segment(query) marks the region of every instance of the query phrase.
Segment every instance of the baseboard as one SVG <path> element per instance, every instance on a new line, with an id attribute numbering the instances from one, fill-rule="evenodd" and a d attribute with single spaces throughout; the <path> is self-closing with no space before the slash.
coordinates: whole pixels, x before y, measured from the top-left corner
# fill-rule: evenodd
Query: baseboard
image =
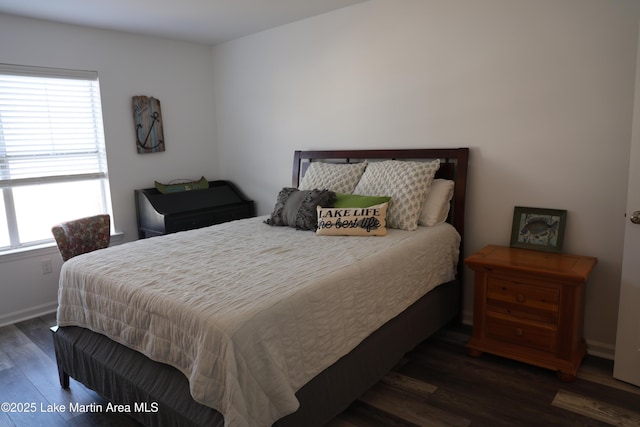
<path id="1" fill-rule="evenodd" d="M 600 342 L 586 339 L 587 347 L 587 354 L 598 357 L 606 359 L 613 360 L 615 355 L 615 345 Z M 473 312 L 467 311 L 462 312 L 462 324 L 473 326 Z"/>
<path id="2" fill-rule="evenodd" d="M 58 301 L 40 305 L 0 316 L 0 327 L 6 326 L 37 317 L 49 314 L 55 312 L 57 309 L 57 302 Z"/>
<path id="3" fill-rule="evenodd" d="M 471 311 L 463 311 L 461 316 L 462 318 L 461 320 L 463 324 L 471 326 L 473 325 L 473 312 Z"/>
<path id="4" fill-rule="evenodd" d="M 587 354 L 605 359 L 614 360 L 615 352 L 615 347 L 614 345 L 586 339 L 587 349 Z"/>

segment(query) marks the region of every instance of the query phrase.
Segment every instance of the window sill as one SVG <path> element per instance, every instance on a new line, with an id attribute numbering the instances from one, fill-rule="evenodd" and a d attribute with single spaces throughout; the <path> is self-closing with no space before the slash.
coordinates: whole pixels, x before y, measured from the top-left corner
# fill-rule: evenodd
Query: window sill
<path id="1" fill-rule="evenodd" d="M 5 251 L 0 254 L 0 263 L 3 263 L 43 256 L 55 254 L 59 253 L 56 243 L 54 241 L 43 244 L 19 249 Z M 111 237 L 110 244 L 120 244 L 124 239 L 124 233 L 120 232 L 115 232 Z"/>

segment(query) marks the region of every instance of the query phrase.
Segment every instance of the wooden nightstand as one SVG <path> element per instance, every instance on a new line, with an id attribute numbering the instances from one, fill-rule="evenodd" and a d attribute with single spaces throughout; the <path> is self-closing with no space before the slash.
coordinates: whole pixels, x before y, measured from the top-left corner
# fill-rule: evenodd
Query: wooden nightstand
<path id="1" fill-rule="evenodd" d="M 585 284 L 598 259 L 591 257 L 552 253 L 489 245 L 464 261 L 475 272 L 474 289 L 474 314 L 473 335 L 467 346 L 470 355 L 478 356 L 485 352 L 554 370 L 562 381 L 575 381 L 575 376 L 586 352 L 586 346 L 583 336 L 583 325 Z"/>

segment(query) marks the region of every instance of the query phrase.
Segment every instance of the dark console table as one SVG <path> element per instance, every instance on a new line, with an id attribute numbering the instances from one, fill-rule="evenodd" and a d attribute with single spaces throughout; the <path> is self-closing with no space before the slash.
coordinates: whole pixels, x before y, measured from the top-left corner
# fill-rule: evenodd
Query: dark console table
<path id="1" fill-rule="evenodd" d="M 151 188 L 135 190 L 139 239 L 208 226 L 232 220 L 251 217 L 255 215 L 254 201 L 250 200 L 232 183 L 228 181 L 218 180 L 209 182 L 209 188 L 203 189 L 162 194 L 155 188 Z"/>

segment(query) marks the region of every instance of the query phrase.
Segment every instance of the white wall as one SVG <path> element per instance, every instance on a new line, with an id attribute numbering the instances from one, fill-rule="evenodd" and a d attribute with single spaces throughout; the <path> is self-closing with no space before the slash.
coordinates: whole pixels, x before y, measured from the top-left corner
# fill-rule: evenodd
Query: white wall
<path id="1" fill-rule="evenodd" d="M 154 180 L 164 182 L 180 178 L 219 178 L 213 112 L 211 46 L 160 39 L 21 18 L 0 14 L 0 61 L 4 63 L 51 67 L 96 70 L 99 74 L 103 105 L 103 113 L 114 217 L 116 231 L 124 233 L 122 241 L 137 240 L 135 209 L 133 191 L 137 188 L 153 187 Z M 56 248 L 29 253 L 0 257 L 0 292 L 4 297 L 0 299 L 0 325 L 56 308 L 57 283 L 61 260 Z M 131 97 L 136 95 L 153 96 L 161 101 L 166 147 L 166 152 L 140 155 L 136 152 Z M 42 275 L 41 260 L 52 260 L 54 270 L 52 274 Z"/>
<path id="2" fill-rule="evenodd" d="M 401 2 L 374 0 L 216 46 L 213 55 L 217 130 L 222 175 L 236 182 L 257 202 L 259 214 L 269 213 L 279 189 L 289 184 L 294 149 L 451 147 L 466 146 L 472 148 L 468 192 L 466 249 L 468 255 L 487 244 L 508 245 L 513 209 L 515 205 L 568 209 L 565 251 L 598 257 L 599 262 L 588 284 L 585 333 L 591 353 L 612 356 L 615 339 L 634 89 L 639 3 L 631 0 L 405 0 Z M 472 290 L 469 273 L 465 289 L 465 316 L 470 321 Z"/>

